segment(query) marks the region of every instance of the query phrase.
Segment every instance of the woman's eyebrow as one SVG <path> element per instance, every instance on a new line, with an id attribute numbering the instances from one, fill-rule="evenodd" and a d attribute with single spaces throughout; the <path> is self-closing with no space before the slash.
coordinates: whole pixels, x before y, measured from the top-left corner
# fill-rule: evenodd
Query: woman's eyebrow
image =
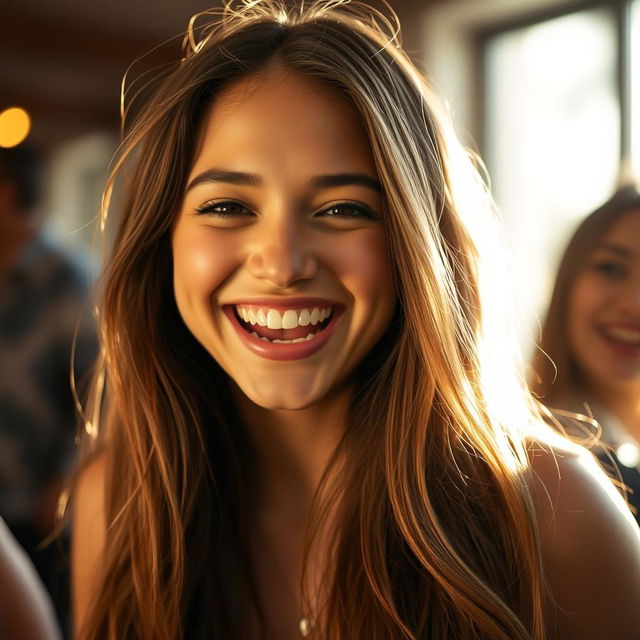
<path id="1" fill-rule="evenodd" d="M 370 175 L 362 173 L 342 173 L 340 174 L 328 174 L 315 177 L 312 181 L 312 186 L 317 189 L 356 185 L 363 186 L 373 190 L 379 193 L 383 192 L 382 187 L 379 181 Z"/>
<path id="2" fill-rule="evenodd" d="M 261 177 L 257 174 L 227 170 L 215 168 L 211 168 L 200 173 L 191 180 L 186 188 L 185 193 L 189 191 L 199 184 L 215 182 L 220 182 L 228 184 L 250 186 L 260 186 L 263 182 Z M 329 174 L 316 176 L 311 180 L 311 184 L 314 189 L 324 189 L 344 186 L 357 185 L 366 187 L 379 193 L 383 192 L 380 182 L 375 178 L 366 173 L 349 173 Z"/>
<path id="3" fill-rule="evenodd" d="M 185 189 L 185 193 L 200 184 L 212 182 L 220 182 L 237 185 L 258 186 L 262 183 L 262 179 L 256 174 L 212 168 L 202 172 L 193 178 Z"/>
<path id="4" fill-rule="evenodd" d="M 603 243 L 597 247 L 597 251 L 604 251 L 615 254 L 620 257 L 627 258 L 632 257 L 636 252 L 630 248 L 625 246 L 613 243 Z"/>

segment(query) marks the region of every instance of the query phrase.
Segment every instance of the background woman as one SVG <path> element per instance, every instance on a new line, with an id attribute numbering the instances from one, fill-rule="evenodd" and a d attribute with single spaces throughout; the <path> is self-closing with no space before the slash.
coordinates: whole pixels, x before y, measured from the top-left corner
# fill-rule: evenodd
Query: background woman
<path id="1" fill-rule="evenodd" d="M 247 2 L 218 16 L 188 38 L 184 59 L 167 73 L 128 131 L 116 169 L 128 185 L 100 306 L 107 402 L 95 456 L 79 477 L 74 498 L 74 587 L 76 624 L 80 638 L 290 638 L 312 634 L 322 639 L 451 638 L 515 639 L 628 637 L 640 624 L 635 594 L 640 588 L 640 541 L 621 501 L 580 451 L 563 447 L 556 461 L 549 446 L 526 435 L 538 423 L 508 362 L 494 346 L 506 342 L 497 302 L 482 308 L 490 268 L 479 242 L 494 225 L 489 199 L 424 79 L 405 56 L 384 17 L 356 4 L 328 2 L 289 8 L 269 2 Z M 601 563 L 585 559 L 597 547 Z"/>
<path id="2" fill-rule="evenodd" d="M 629 501 L 636 509 L 640 508 L 640 386 L 640 193 L 635 186 L 631 185 L 618 190 L 612 198 L 585 219 L 571 238 L 561 262 L 534 365 L 536 378 L 532 387 L 547 406 L 594 416 L 602 427 L 601 442 L 612 449 L 611 453 L 600 452 L 604 461 L 611 455 L 626 485 L 630 487 Z"/>

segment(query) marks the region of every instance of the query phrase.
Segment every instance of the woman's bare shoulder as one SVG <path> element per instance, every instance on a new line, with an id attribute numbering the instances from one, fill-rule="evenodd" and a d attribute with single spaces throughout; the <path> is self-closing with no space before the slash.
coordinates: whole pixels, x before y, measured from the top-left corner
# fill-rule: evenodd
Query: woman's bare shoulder
<path id="1" fill-rule="evenodd" d="M 57 640 L 61 637 L 58 630 L 52 604 L 36 572 L 27 555 L 14 539 L 5 523 L 0 518 L 0 594 L 0 630 L 3 638 L 19 638 L 25 640 Z"/>
<path id="2" fill-rule="evenodd" d="M 614 637 L 629 638 L 640 636 L 640 608 L 638 598 L 640 591 L 640 530 L 621 495 L 590 453 L 580 447 L 560 442 L 553 445 L 537 443 L 530 449 L 533 494 L 546 573 L 553 600 L 552 610 L 555 615 L 553 636 L 569 640 L 603 640 Z"/>
<path id="3" fill-rule="evenodd" d="M 107 450 L 103 448 L 91 455 L 78 471 L 74 485 L 73 495 L 77 497 L 80 494 L 84 494 L 88 491 L 92 492 L 96 490 L 103 492 L 105 486 L 107 459 Z"/>
<path id="4" fill-rule="evenodd" d="M 105 490 L 106 482 L 107 454 L 103 451 L 93 457 L 80 471 L 75 482 L 72 497 L 72 511 L 73 515 L 72 536 L 72 592 L 74 627 L 80 629 L 95 589 L 95 582 L 106 540 Z"/>
<path id="5" fill-rule="evenodd" d="M 92 534 L 103 534 L 98 537 L 102 540 L 104 536 L 105 524 L 105 494 L 107 459 L 106 451 L 102 450 L 91 458 L 78 473 L 74 485 L 72 495 L 72 505 L 74 529 L 88 527 Z"/>

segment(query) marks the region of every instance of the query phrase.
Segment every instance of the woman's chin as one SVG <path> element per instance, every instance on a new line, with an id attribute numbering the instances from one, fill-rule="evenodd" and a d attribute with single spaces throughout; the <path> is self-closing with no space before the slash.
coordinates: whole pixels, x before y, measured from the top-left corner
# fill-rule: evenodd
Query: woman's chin
<path id="1" fill-rule="evenodd" d="M 271 381 L 239 386 L 240 391 L 253 403 L 267 410 L 287 410 L 292 411 L 306 409 L 322 401 L 326 394 L 326 390 L 315 385 L 301 381 L 286 383 L 282 381 L 271 380 Z"/>

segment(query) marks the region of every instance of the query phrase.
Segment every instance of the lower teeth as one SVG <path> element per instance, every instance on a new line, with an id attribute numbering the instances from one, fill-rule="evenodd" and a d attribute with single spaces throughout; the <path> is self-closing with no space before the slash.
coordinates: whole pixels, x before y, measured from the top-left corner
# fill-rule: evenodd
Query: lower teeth
<path id="1" fill-rule="evenodd" d="M 260 336 L 255 332 L 251 332 L 251 336 L 252 335 L 259 339 L 263 341 L 279 344 L 290 344 L 304 342 L 309 341 L 317 335 L 314 333 L 310 333 L 304 338 L 299 338 L 291 340 L 284 340 L 276 339 L 270 340 L 264 336 Z"/>

